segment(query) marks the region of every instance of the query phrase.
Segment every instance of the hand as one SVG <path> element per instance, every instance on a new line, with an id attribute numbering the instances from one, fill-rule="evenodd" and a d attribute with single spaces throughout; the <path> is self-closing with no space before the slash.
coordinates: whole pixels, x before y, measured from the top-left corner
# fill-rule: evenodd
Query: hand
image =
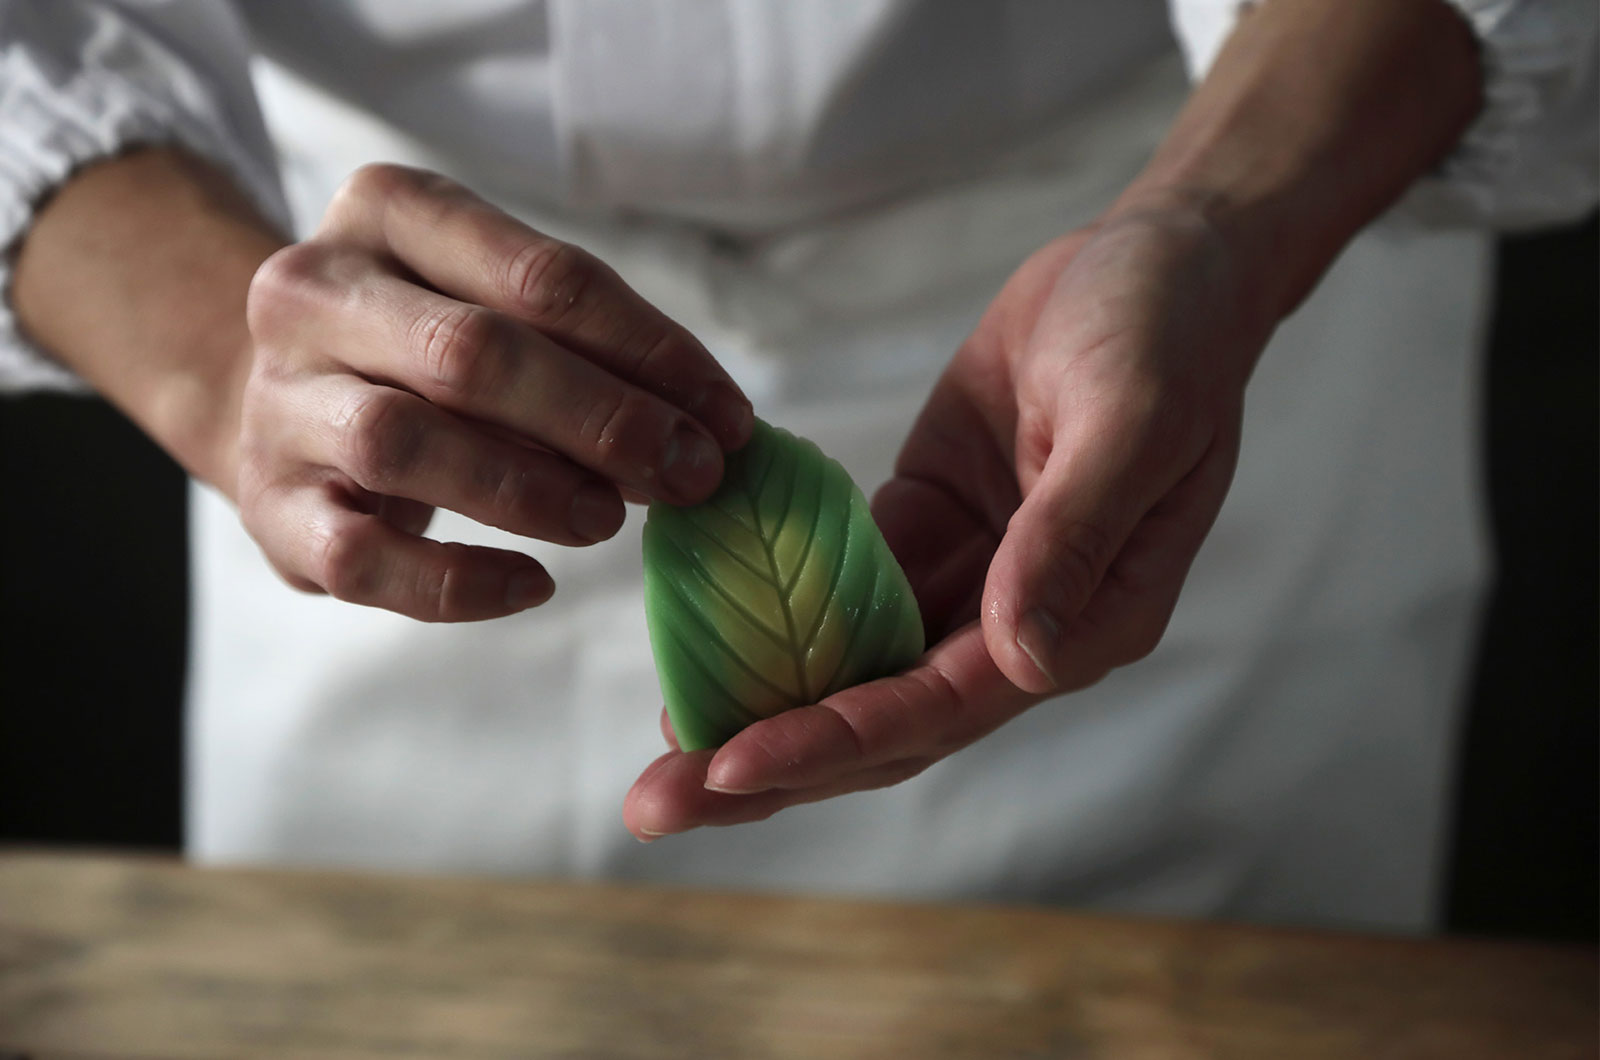
<path id="1" fill-rule="evenodd" d="M 242 399 L 236 488 L 242 519 L 279 573 L 294 586 L 432 621 L 492 618 L 542 603 L 554 589 L 545 569 L 519 552 L 431 541 L 421 536 L 437 506 L 512 532 L 566 545 L 586 545 L 612 536 L 624 519 L 622 492 L 680 503 L 704 500 L 721 480 L 722 452 L 745 442 L 752 422 L 749 402 L 697 341 L 628 288 L 615 273 L 582 250 L 541 235 L 438 175 L 378 164 L 358 171 L 335 198 L 315 236 L 267 259 L 251 285 L 247 311 L 254 362 Z"/>
<path id="2" fill-rule="evenodd" d="M 1035 254 L 1008 282 L 936 387 L 900 455 L 894 477 L 875 495 L 874 513 L 913 584 L 931 638 L 944 636 L 908 673 L 866 684 L 751 726 L 714 752 L 668 752 L 647 768 L 627 797 L 624 822 L 639 837 L 760 819 L 788 806 L 899 782 L 982 736 L 1050 694 L 1080 689 L 1155 649 L 1189 567 L 1221 505 L 1235 467 L 1245 380 L 1271 329 L 1268 317 L 1242 289 L 1227 248 L 1207 224 L 1180 207 L 1128 214 L 1056 240 Z"/>

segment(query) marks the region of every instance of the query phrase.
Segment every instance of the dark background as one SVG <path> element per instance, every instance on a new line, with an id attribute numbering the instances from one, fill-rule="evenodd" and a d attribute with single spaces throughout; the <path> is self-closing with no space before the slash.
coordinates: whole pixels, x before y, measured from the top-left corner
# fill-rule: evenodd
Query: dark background
<path id="1" fill-rule="evenodd" d="M 1447 899 L 1447 926 L 1455 932 L 1582 940 L 1597 939 L 1600 813 L 1597 630 L 1597 486 L 1600 470 L 1596 223 L 1502 242 L 1489 362 L 1486 461 L 1501 572 L 1484 631 L 1463 737 Z M 50 395 L 0 401 L 0 841 L 176 848 L 181 845 L 182 692 L 187 600 L 184 478 L 179 470 L 118 414 L 100 402 Z"/>

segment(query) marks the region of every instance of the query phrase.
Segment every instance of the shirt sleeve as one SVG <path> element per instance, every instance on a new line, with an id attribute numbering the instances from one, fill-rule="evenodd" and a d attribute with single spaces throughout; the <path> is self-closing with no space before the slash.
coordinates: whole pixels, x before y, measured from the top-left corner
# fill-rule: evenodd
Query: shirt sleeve
<path id="1" fill-rule="evenodd" d="M 178 145 L 224 168 L 271 222 L 286 225 L 287 215 L 270 144 L 249 82 L 249 41 L 232 5 L 216 0 L 0 0 L 0 392 L 87 389 L 72 373 L 35 346 L 19 328 L 11 303 L 11 275 L 17 250 L 41 203 L 81 167 L 141 144 Z"/>
<path id="2" fill-rule="evenodd" d="M 1596 38 L 1600 9 L 1593 0 L 1446 0 L 1469 22 L 1480 44 L 1485 80 L 1483 109 L 1456 147 L 1435 172 L 1414 186 L 1402 205 L 1416 220 L 1486 225 L 1504 229 L 1528 228 L 1575 219 L 1592 209 L 1600 197 L 1600 44 Z M 1249 0 L 1172 0 L 1172 19 L 1192 76 L 1198 79 L 1208 69 L 1239 16 L 1253 5 Z"/>

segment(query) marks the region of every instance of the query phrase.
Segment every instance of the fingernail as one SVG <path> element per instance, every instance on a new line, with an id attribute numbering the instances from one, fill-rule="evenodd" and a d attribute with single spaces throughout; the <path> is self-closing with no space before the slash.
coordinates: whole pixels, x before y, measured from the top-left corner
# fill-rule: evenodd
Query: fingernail
<path id="1" fill-rule="evenodd" d="M 1045 608 L 1034 608 L 1027 613 L 1019 623 L 1016 639 L 1017 646 L 1025 653 L 1052 688 L 1059 686 L 1051 661 L 1060 642 L 1060 624 Z"/>
<path id="2" fill-rule="evenodd" d="M 721 382 L 711 385 L 697 404 L 696 415 L 711 428 L 725 447 L 736 448 L 749 439 L 754 420 L 753 410 L 749 401 L 736 388 Z"/>
<path id="3" fill-rule="evenodd" d="M 668 443 L 663 457 L 662 480 L 669 490 L 683 498 L 701 498 L 715 485 L 720 451 L 712 441 L 700 432 L 684 425 L 675 431 Z"/>
<path id="4" fill-rule="evenodd" d="M 634 837 L 641 843 L 650 843 L 668 833 L 653 831 L 649 829 L 641 828 L 640 833 Z"/>
<path id="5" fill-rule="evenodd" d="M 623 506 L 614 489 L 591 482 L 580 487 L 573 499 L 569 514 L 569 526 L 575 534 L 589 542 L 597 542 L 609 538 L 620 528 L 624 513 Z"/>
<path id="6" fill-rule="evenodd" d="M 505 598 L 508 607 L 517 610 L 521 610 L 545 602 L 553 593 L 554 585 L 546 572 L 535 568 L 526 568 L 513 574 L 507 582 Z"/>
<path id="7" fill-rule="evenodd" d="M 751 795 L 761 793 L 771 789 L 767 787 L 739 787 L 717 783 L 708 779 L 704 785 L 705 790 L 721 794 L 736 795 Z"/>
<path id="8" fill-rule="evenodd" d="M 721 770 L 714 767 L 708 774 L 703 786 L 705 790 L 723 794 L 736 795 L 746 795 L 757 794 L 771 789 L 771 785 L 754 785 L 738 786 L 724 781 L 712 774 L 720 774 Z"/>

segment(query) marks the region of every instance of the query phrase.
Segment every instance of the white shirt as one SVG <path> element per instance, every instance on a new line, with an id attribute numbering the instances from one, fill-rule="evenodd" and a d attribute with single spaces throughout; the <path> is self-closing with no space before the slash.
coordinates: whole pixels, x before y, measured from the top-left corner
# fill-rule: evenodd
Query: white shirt
<path id="1" fill-rule="evenodd" d="M 196 639 L 190 685 L 190 849 L 199 858 L 636 876 L 725 885 L 1068 900 L 1165 911 L 1422 928 L 1431 920 L 1453 721 L 1486 563 L 1475 505 L 1473 367 L 1488 254 L 1482 234 L 1393 224 L 1357 240 L 1273 343 L 1252 383 L 1239 476 L 1157 654 L 1086 692 L 1044 705 L 906 785 L 787 812 L 764 824 L 635 845 L 616 821 L 622 792 L 657 749 L 655 686 L 639 601 L 636 523 L 594 550 L 533 549 L 562 586 L 551 606 L 493 623 L 439 628 L 288 591 L 272 576 L 226 504 L 205 490 L 194 494 Z M 1017 260 L 1052 234 L 1087 220 L 1137 170 L 1183 96 L 1155 8 L 1144 3 L 666 3 L 338 0 L 245 4 L 0 2 L 0 240 L 25 229 L 30 204 L 75 166 L 134 139 L 173 138 L 225 164 L 271 213 L 310 223 L 344 171 L 377 156 L 434 165 L 486 190 L 555 234 L 579 239 L 708 342 L 769 418 L 820 440 L 867 487 L 880 481 L 929 383 Z M 1508 195 L 1553 217 L 1585 208 L 1594 191 L 1539 177 L 1567 165 L 1572 146 L 1536 136 L 1593 70 L 1593 12 L 1586 13 L 1588 52 L 1551 39 L 1540 64 L 1490 63 L 1494 85 L 1528 85 L 1536 106 L 1479 120 L 1498 146 L 1480 163 L 1461 156 L 1443 174 L 1457 204 L 1492 220 Z M 1580 11 L 1576 5 L 1528 3 L 1473 10 L 1490 56 L 1539 51 L 1512 27 Z M 274 62 L 256 77 L 286 176 L 284 196 L 244 79 L 247 33 Z M 1179 24 L 1199 65 L 1232 9 L 1181 3 Z M 12 338 L 8 372 L 16 384 L 63 378 Z M 504 544 L 494 532 L 444 516 L 440 536 Z"/>
<path id="2" fill-rule="evenodd" d="M 367 108 L 475 176 L 479 187 L 575 206 L 634 208 L 756 228 L 817 215 L 973 170 L 989 154 L 1035 134 L 1086 89 L 1152 52 L 1160 40 L 1153 1 L 1044 3 L 1033 0 L 814 0 L 800 5 L 753 0 L 463 0 L 445 5 L 419 0 L 0 0 L 0 249 L 24 234 L 34 206 L 76 167 L 136 142 L 177 141 L 226 166 L 273 218 L 284 218 L 274 155 L 262 130 L 246 73 L 252 46 L 359 107 Z M 1429 192 L 1435 213 L 1508 226 L 1577 216 L 1594 202 L 1597 162 L 1595 6 L 1585 0 L 1451 0 L 1471 21 L 1484 46 L 1488 106 Z M 1239 0 L 1174 0 L 1174 24 L 1195 74 L 1206 69 L 1243 5 Z M 29 346 L 0 298 L 0 390 L 79 385 Z M 0 256 L 0 293 L 9 286 L 9 264 Z"/>

